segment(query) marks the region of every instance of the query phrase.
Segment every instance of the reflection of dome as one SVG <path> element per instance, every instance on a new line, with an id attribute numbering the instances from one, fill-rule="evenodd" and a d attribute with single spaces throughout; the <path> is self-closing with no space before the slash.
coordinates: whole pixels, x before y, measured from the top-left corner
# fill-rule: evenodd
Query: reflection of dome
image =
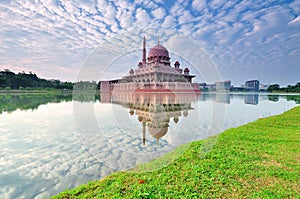
<path id="1" fill-rule="evenodd" d="M 147 126 L 148 131 L 151 135 L 157 139 L 159 139 L 165 135 L 166 135 L 168 131 L 168 127 L 160 127 L 162 128 L 158 127 L 159 128 L 155 127 L 151 127 Z"/>
<path id="2" fill-rule="evenodd" d="M 177 124 L 179 120 L 178 116 L 175 116 L 173 120 L 176 124 Z"/>
<path id="3" fill-rule="evenodd" d="M 167 49 L 163 46 L 159 44 L 155 46 L 150 50 L 150 51 L 148 55 L 148 57 L 160 57 L 158 56 L 165 57 L 169 57 L 169 54 Z"/>
<path id="4" fill-rule="evenodd" d="M 142 116 L 138 116 L 138 121 L 141 122 L 143 121 L 143 117 Z"/>
<path id="5" fill-rule="evenodd" d="M 131 109 L 129 112 L 131 116 L 132 115 L 134 114 L 134 110 Z"/>
<path id="6" fill-rule="evenodd" d="M 184 117 L 187 117 L 188 116 L 188 112 L 189 111 L 185 110 L 183 112 Z"/>

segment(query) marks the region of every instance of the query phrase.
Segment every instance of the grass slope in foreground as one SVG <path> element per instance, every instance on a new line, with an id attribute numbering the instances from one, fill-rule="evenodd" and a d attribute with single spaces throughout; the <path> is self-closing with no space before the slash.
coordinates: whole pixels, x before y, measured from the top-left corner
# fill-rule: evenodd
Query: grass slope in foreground
<path id="1" fill-rule="evenodd" d="M 188 149 L 183 155 L 168 166 L 152 172 L 144 173 L 117 172 L 100 180 L 91 182 L 74 189 L 61 193 L 53 198 L 199 198 L 203 197 L 208 198 L 234 198 L 298 198 L 300 194 L 299 180 L 300 162 L 300 106 L 280 115 L 262 119 L 237 128 L 228 129 L 220 135 L 216 144 L 213 149 L 203 159 L 199 158 L 199 152 L 203 141 L 197 141 L 190 144 L 178 148 L 177 151 L 188 145 Z M 175 153 L 173 152 L 142 166 L 146 167 L 171 156 Z"/>

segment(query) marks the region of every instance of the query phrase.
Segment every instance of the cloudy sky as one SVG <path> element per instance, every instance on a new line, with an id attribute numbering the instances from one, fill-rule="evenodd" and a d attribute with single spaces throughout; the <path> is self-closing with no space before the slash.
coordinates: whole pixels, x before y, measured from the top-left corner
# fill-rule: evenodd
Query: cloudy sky
<path id="1" fill-rule="evenodd" d="M 201 0 L 179 0 L 175 1 L 167 0 L 132 0 L 128 1 L 120 0 L 113 1 L 101 0 L 34 0 L 30 1 L 6 0 L 0 0 L 0 70 L 8 68 L 15 72 L 23 71 L 27 72 L 32 71 L 42 78 L 75 81 L 78 76 L 78 72 L 91 53 L 100 46 L 126 32 L 133 32 L 137 29 L 154 29 L 159 32 L 165 30 L 184 35 L 196 42 L 206 50 L 210 58 L 215 64 L 224 80 L 229 79 L 236 85 L 242 84 L 245 80 L 258 79 L 264 84 L 279 83 L 283 85 L 294 84 L 300 80 L 300 0 L 213 0 L 209 1 Z M 142 40 L 142 36 L 135 39 L 139 44 Z M 131 68 L 136 66 L 125 66 Z"/>

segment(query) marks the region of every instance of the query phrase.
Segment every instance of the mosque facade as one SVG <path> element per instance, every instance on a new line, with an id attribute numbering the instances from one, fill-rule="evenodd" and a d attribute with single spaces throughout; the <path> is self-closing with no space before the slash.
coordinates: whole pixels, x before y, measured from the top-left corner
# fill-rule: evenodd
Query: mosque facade
<path id="1" fill-rule="evenodd" d="M 172 68 L 169 53 L 167 49 L 158 42 L 149 52 L 146 59 L 146 38 L 144 37 L 143 41 L 142 60 L 138 64 L 136 69 L 129 69 L 128 75 L 124 76 L 120 79 L 107 81 L 100 81 L 100 92 L 166 92 L 199 92 L 199 86 L 197 83 L 193 83 L 192 80 L 195 76 L 190 74 L 189 68 L 180 68 L 180 64 L 177 60 Z"/>

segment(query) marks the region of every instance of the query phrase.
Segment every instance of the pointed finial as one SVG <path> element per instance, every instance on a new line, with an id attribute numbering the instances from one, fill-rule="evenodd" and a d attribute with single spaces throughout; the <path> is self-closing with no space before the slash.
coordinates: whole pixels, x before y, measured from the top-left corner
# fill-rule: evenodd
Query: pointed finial
<path id="1" fill-rule="evenodd" d="M 160 44 L 159 37 L 159 31 L 157 34 L 157 38 L 158 46 Z"/>
<path id="2" fill-rule="evenodd" d="M 142 63 L 145 64 L 146 64 L 146 40 L 144 35 L 143 42 L 143 48 L 142 59 Z"/>

